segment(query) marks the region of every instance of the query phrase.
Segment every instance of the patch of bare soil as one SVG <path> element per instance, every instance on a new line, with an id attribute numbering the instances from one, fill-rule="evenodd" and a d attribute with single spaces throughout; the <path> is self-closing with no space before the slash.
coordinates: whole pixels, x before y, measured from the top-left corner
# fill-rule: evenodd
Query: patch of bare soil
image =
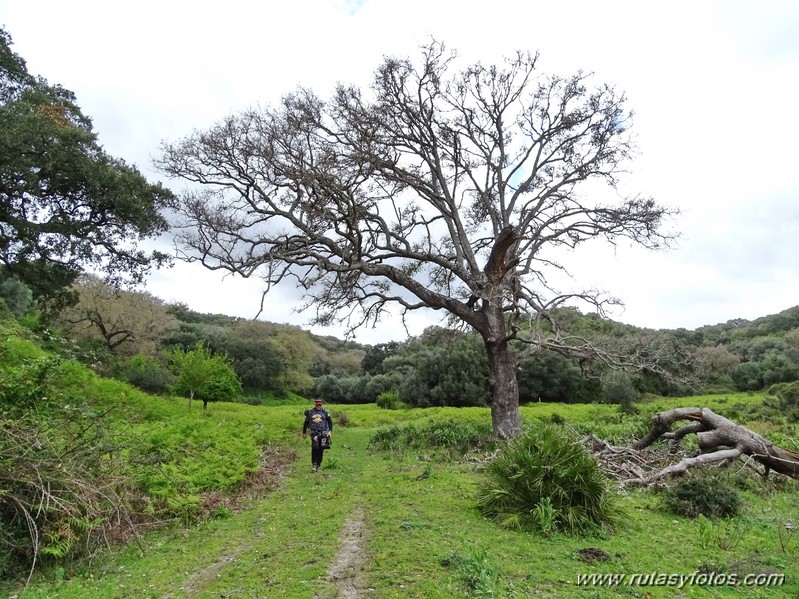
<path id="1" fill-rule="evenodd" d="M 359 599 L 365 596 L 366 591 L 363 574 L 363 567 L 367 560 L 365 550 L 366 532 L 364 512 L 361 507 L 356 507 L 349 519 L 344 523 L 340 536 L 340 548 L 328 570 L 328 578 L 336 587 L 338 599 Z"/>

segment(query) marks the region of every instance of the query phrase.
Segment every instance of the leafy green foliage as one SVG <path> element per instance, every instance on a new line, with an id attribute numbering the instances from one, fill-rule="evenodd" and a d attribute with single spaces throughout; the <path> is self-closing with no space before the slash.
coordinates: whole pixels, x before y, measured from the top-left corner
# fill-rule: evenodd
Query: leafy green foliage
<path id="1" fill-rule="evenodd" d="M 383 409 L 399 409 L 403 407 L 403 405 L 400 399 L 398 392 L 394 391 L 386 391 L 377 396 L 376 404 Z"/>
<path id="2" fill-rule="evenodd" d="M 518 377 L 521 402 L 538 401 L 573 403 L 588 403 L 596 400 L 601 392 L 600 384 L 598 380 L 587 378 L 580 367 L 576 360 L 571 360 L 553 352 L 544 352 L 525 359 L 521 361 Z"/>
<path id="3" fill-rule="evenodd" d="M 705 475 L 681 480 L 665 492 L 663 496 L 665 504 L 668 510 L 677 515 L 692 517 L 696 517 L 700 515 L 710 518 L 719 517 L 725 518 L 737 515 L 742 507 L 742 500 L 737 490 L 728 480 L 719 476 Z"/>
<path id="4" fill-rule="evenodd" d="M 32 293 L 29 287 L 14 277 L 4 277 L 2 271 L 0 271 L 0 297 L 5 303 L 9 310 L 17 317 L 23 316 L 33 306 L 33 298 Z"/>
<path id="5" fill-rule="evenodd" d="M 11 39 L 7 32 L 0 29 L 0 162 L 0 259 L 7 271 L 29 286 L 39 296 L 59 296 L 66 300 L 64 290 L 87 265 L 101 267 L 118 281 L 128 276 L 132 281 L 140 282 L 151 266 L 166 263 L 168 255 L 156 251 L 148 254 L 135 247 L 135 240 L 156 236 L 168 228 L 161 212 L 174 197 L 168 189 L 149 183 L 136 168 L 106 154 L 98 142 L 90 120 L 81 111 L 72 92 L 28 74 L 24 60 L 10 50 Z"/>
<path id="6" fill-rule="evenodd" d="M 121 362 L 117 367 L 116 375 L 123 380 L 138 388 L 151 393 L 164 393 L 170 388 L 174 381 L 174 374 L 163 364 L 155 358 L 139 353 Z"/>
<path id="7" fill-rule="evenodd" d="M 795 381 L 790 383 L 781 383 L 773 385 L 769 388 L 767 394 L 769 398 L 775 398 L 777 405 L 776 407 L 791 420 L 795 422 L 799 422 L 799 381 Z"/>
<path id="8" fill-rule="evenodd" d="M 639 399 L 639 394 L 634 386 L 630 376 L 622 372 L 611 372 L 606 379 L 604 384 L 605 396 L 606 401 L 619 405 L 621 410 L 627 413 L 637 413 L 634 403 Z"/>
<path id="9" fill-rule="evenodd" d="M 106 533 L 113 515 L 125 514 L 124 504 L 118 497 L 123 488 L 115 474 L 123 470 L 115 450 L 117 443 L 107 429 L 106 413 L 85 402 L 83 389 L 93 376 L 83 366 L 44 353 L 32 344 L 3 331 L 0 347 L 0 531 L 0 576 L 21 574 L 19 569 L 34 566 L 39 555 L 62 558 L 81 550 L 90 552 Z"/>
<path id="10" fill-rule="evenodd" d="M 436 406 L 472 406 L 485 405 L 490 397 L 488 385 L 488 362 L 480 336 L 460 334 L 454 331 L 429 328 L 418 342 L 418 348 L 411 346 L 407 351 L 384 360 L 383 369 L 399 368 L 405 374 L 399 388 L 399 395 L 403 402 L 411 406 L 425 407 Z"/>
<path id="11" fill-rule="evenodd" d="M 489 445 L 495 440 L 489 423 L 476 422 L 434 421 L 423 425 L 410 424 L 379 429 L 370 439 L 369 448 L 383 450 L 399 450 L 429 448 L 458 448 L 464 452 L 470 450 Z"/>
<path id="12" fill-rule="evenodd" d="M 0 312 L 0 578 L 21 576 L 38 564 L 51 564 L 93 553 L 101 544 L 131 538 L 131 522 L 162 521 L 178 518 L 185 522 L 196 522 L 209 509 L 220 509 L 218 501 L 206 508 L 206 493 L 231 493 L 244 484 L 248 476 L 259 468 L 267 438 L 262 425 L 242 416 L 235 408 L 226 408 L 219 422 L 191 415 L 168 399 L 149 397 L 120 382 L 100 378 L 80 363 L 43 351 L 34 341 L 20 337 L 24 331 Z M 149 360 L 140 355 L 133 363 L 145 371 Z"/>
<path id="13" fill-rule="evenodd" d="M 173 386 L 176 392 L 189 398 L 189 408 L 195 396 L 203 401 L 204 410 L 209 401 L 230 401 L 242 393 L 241 385 L 235 372 L 230 365 L 230 360 L 227 356 L 215 354 L 199 341 L 194 349 L 189 351 L 173 350 L 169 356 L 176 373 L 176 377 Z"/>
<path id="14" fill-rule="evenodd" d="M 552 425 L 540 425 L 510 442 L 489 465 L 478 493 L 478 508 L 483 515 L 511 528 L 549 532 L 557 530 L 575 534 L 584 534 L 599 530 L 611 531 L 621 519 L 618 505 L 608 480 L 593 457 L 565 429 Z"/>
<path id="15" fill-rule="evenodd" d="M 499 580 L 499 569 L 494 565 L 490 563 L 484 550 L 474 548 L 466 551 L 454 551 L 443 563 L 451 570 L 469 596 L 478 598 L 489 597 L 495 597 Z"/>

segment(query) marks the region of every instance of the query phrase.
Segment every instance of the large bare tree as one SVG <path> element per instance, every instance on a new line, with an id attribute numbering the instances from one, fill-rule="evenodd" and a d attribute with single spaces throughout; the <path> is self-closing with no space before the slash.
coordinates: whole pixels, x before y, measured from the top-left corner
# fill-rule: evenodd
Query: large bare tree
<path id="1" fill-rule="evenodd" d="M 601 310 L 606 297 L 598 292 L 561 292 L 550 283 L 553 272 L 564 269 L 557 252 L 599 237 L 613 242 L 623 237 L 653 249 L 669 244 L 662 223 L 670 211 L 646 196 L 622 197 L 615 184 L 633 152 L 625 97 L 606 84 L 589 88 L 590 77 L 581 73 L 567 77 L 540 75 L 536 56 L 519 52 L 500 66 L 457 67 L 457 57 L 435 41 L 423 49 L 420 60 L 386 58 L 376 70 L 371 88 L 340 85 L 327 101 L 302 88 L 286 96 L 278 107 L 246 111 L 174 144 L 165 144 L 158 164 L 163 172 L 201 185 L 183 195 L 177 207 L 183 218 L 176 237 L 184 258 L 246 276 L 262 276 L 267 288 L 291 278 L 305 291 L 306 308 L 314 307 L 314 323 L 345 322 L 351 327 L 375 323 L 391 304 L 403 312 L 425 308 L 444 311 L 482 336 L 489 357 L 494 431 L 504 439 L 520 433 L 515 343 L 587 358 L 596 352 L 582 340 L 569 337 L 551 318 L 552 308 L 579 298 Z"/>

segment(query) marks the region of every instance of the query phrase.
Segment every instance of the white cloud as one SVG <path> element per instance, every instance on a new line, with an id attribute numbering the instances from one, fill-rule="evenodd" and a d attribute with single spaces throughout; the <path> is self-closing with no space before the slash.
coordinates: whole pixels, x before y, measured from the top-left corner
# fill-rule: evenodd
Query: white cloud
<path id="1" fill-rule="evenodd" d="M 291 2 L 143 0 L 135 3 L 82 0 L 0 0 L 0 17 L 32 71 L 75 91 L 82 109 L 91 116 L 108 151 L 138 165 L 149 177 L 158 178 L 149 164 L 163 140 L 176 140 L 245 107 L 274 102 L 301 83 L 324 95 L 337 81 L 366 84 L 384 54 L 415 55 L 417 47 L 434 37 L 459 50 L 464 59 L 494 62 L 515 49 L 540 50 L 542 70 L 567 74 L 581 68 L 627 92 L 641 152 L 626 186 L 683 211 L 675 226 L 684 233 L 675 250 L 660 255 L 629 248 L 589 248 L 574 255 L 571 270 L 581 286 L 597 285 L 627 301 L 620 319 L 638 325 L 659 328 L 695 327 L 739 317 L 755 318 L 799 304 L 799 236 L 799 171 L 796 167 L 799 121 L 792 116 L 799 99 L 798 6 L 789 0 L 767 2 L 682 0 L 667 3 L 578 0 L 559 2 L 496 0 L 490 2 L 443 0 L 295 0 Z M 194 264 L 156 274 L 148 288 L 164 299 L 183 301 L 197 311 L 252 316 L 260 303 L 259 281 L 224 280 Z M 265 317 L 280 322 L 307 323 L 307 317 L 293 312 L 299 298 L 295 289 L 281 288 L 271 294 Z M 373 342 L 406 334 L 396 321 L 359 333 L 359 339 Z M 419 333 L 430 320 L 414 316 L 412 333 Z"/>

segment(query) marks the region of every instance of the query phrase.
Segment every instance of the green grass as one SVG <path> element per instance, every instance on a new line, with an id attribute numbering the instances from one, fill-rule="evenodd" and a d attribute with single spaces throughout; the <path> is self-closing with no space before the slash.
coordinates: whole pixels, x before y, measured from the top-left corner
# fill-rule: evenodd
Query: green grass
<path id="1" fill-rule="evenodd" d="M 190 444 L 220 430 L 233 443 L 235 436 L 279 441 L 297 449 L 299 457 L 279 490 L 246 504 L 244 511 L 222 518 L 145 534 L 143 552 L 135 543 L 121 550 L 99 554 L 91 565 L 67 564 L 39 575 L 28 590 L 6 585 L 1 591 L 19 598 L 172 597 L 284 597 L 333 599 L 337 592 L 326 571 L 339 549 L 339 532 L 357 508 L 363 510 L 366 560 L 363 576 L 371 598 L 527 597 L 796 597 L 799 592 L 799 535 L 786 537 L 785 522 L 799 522 L 796 499 L 797 485 L 793 480 L 781 486 L 746 478 L 744 514 L 730 521 L 703 522 L 669 514 L 657 493 L 631 489 L 618 498 L 628 517 L 615 533 L 581 538 L 557 533 L 545 536 L 502 528 L 479 514 L 476 504 L 477 488 L 484 475 L 480 465 L 425 450 L 373 451 L 367 446 L 380 428 L 410 424 L 422 428 L 436 422 L 488 422 L 487 409 L 381 410 L 375 406 L 328 406 L 335 417 L 344 413 L 350 425 L 335 427 L 333 449 L 326 454 L 322 472 L 312 474 L 308 446 L 299 438 L 304 405 L 256 407 L 239 404 L 211 404 L 208 414 L 188 413 L 182 402 L 164 405 L 168 400 L 135 397 L 144 416 L 135 426 L 150 430 L 153 439 L 166 424 L 151 420 L 147 414 L 167 412 Z M 784 586 L 756 589 L 687 586 L 682 589 L 654 586 L 578 587 L 578 575 L 594 573 L 671 573 L 688 575 L 699 569 L 746 573 L 785 573 Z M 547 420 L 556 412 L 572 425 L 632 427 L 671 403 L 645 405 L 641 416 L 619 418 L 615 406 L 537 404 L 522 409 L 524 421 Z M 680 399 L 680 405 L 708 405 L 721 412 L 723 397 Z M 610 559 L 589 564 L 580 559 L 580 549 L 600 548 Z M 183 456 L 187 461 L 195 448 L 213 454 L 220 448 L 195 445 Z M 194 465 L 188 476 L 194 482 L 203 478 Z"/>
<path id="2" fill-rule="evenodd" d="M 336 423 L 333 449 L 327 453 L 321 473 L 311 473 L 308 445 L 300 437 L 304 411 L 311 404 L 299 396 L 259 398 L 255 405 L 213 402 L 206 413 L 197 405 L 190 411 L 184 398 L 152 397 L 116 381 L 102 379 L 74 362 L 58 361 L 5 323 L 0 329 L 0 408 L 21 422 L 70 421 L 79 435 L 87 421 L 101 425 L 100 441 L 115 440 L 103 450 L 143 503 L 134 512 L 142 542 L 96 550 L 91 560 L 45 559 L 27 590 L 18 582 L 0 581 L 0 595 L 18 598 L 275 597 L 332 599 L 339 594 L 327 571 L 342 550 L 339 535 L 354 514 L 362 514 L 363 584 L 373 598 L 542 597 L 591 598 L 620 597 L 759 597 L 794 598 L 799 596 L 799 517 L 797 481 L 764 481 L 738 468 L 734 478 L 744 500 L 741 514 L 731 519 L 686 518 L 668 513 L 662 495 L 645 489 L 626 490 L 616 498 L 626 517 L 613 533 L 596 531 L 593 537 L 506 529 L 478 513 L 478 489 L 486 478 L 484 434 L 492 422 L 487 408 L 380 409 L 374 405 L 328 405 Z M 558 423 L 581 434 L 593 433 L 620 445 L 642 434 L 654 413 L 678 406 L 706 406 L 790 448 L 797 449 L 797 425 L 764 408 L 763 395 L 745 393 L 673 399 L 654 398 L 639 404 L 639 415 L 622 414 L 614 405 L 531 404 L 521 408 L 525 429 L 536 423 Z M 783 586 L 766 588 L 631 586 L 578 586 L 578 577 L 588 574 L 689 574 L 698 571 L 787 575 Z M 263 459 L 265 447 L 298 454 L 278 489 L 257 498 L 225 503 L 224 499 L 240 493 Z M 39 410 L 23 421 L 21 397 Z M 589 563 L 580 558 L 584 549 L 608 559 Z"/>

